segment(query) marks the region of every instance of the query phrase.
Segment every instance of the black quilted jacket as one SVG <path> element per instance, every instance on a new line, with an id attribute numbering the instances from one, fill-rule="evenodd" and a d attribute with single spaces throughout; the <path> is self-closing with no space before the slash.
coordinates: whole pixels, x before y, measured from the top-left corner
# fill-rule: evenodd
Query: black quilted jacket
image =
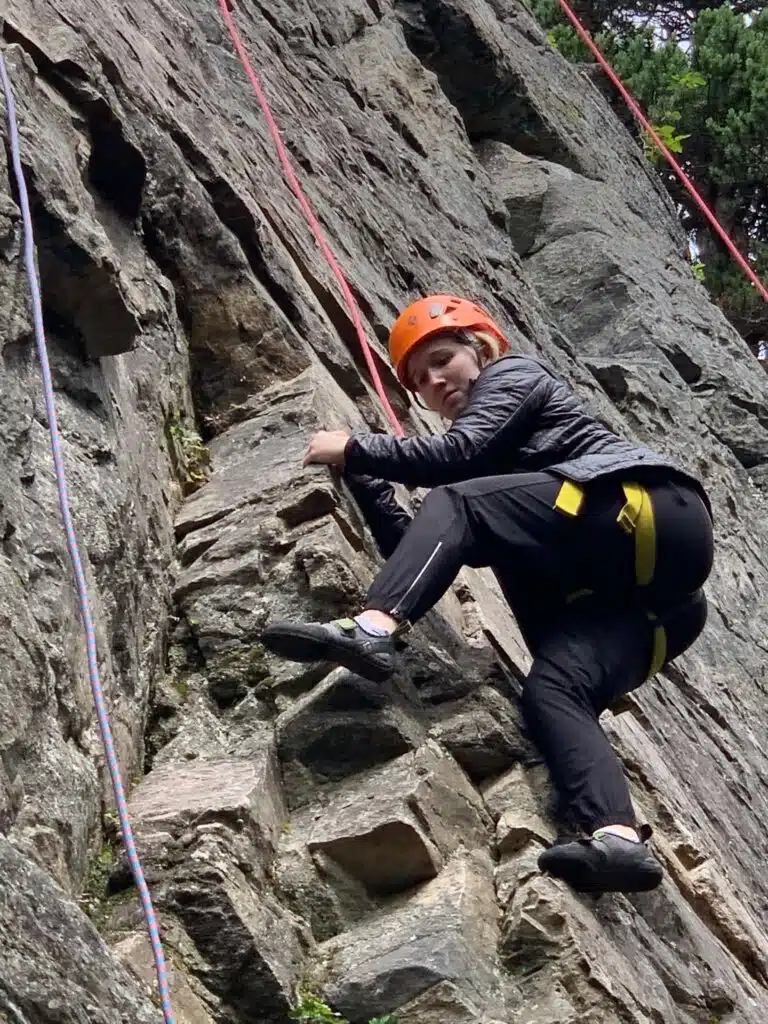
<path id="1" fill-rule="evenodd" d="M 617 474 L 637 479 L 682 476 L 697 487 L 709 508 L 709 502 L 699 482 L 654 451 L 623 440 L 586 412 L 570 387 L 547 366 L 530 357 L 508 354 L 483 369 L 474 384 L 469 404 L 444 435 L 401 438 L 383 434 L 354 434 L 345 451 L 345 478 L 364 515 L 384 556 L 391 554 L 409 522 L 408 514 L 397 504 L 387 480 L 426 488 L 486 476 L 547 471 L 583 484 L 597 478 Z"/>

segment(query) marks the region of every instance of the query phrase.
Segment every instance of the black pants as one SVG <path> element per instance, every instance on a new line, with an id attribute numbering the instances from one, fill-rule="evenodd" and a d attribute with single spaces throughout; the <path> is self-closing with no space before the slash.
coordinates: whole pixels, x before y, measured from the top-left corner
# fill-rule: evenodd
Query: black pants
<path id="1" fill-rule="evenodd" d="M 535 659 L 523 690 L 522 706 L 527 727 L 545 759 L 563 806 L 569 808 L 569 817 L 588 833 L 603 825 L 636 823 L 623 771 L 597 720 L 614 699 L 644 682 L 652 659 L 653 627 L 647 612 L 655 612 L 667 635 L 669 661 L 695 641 L 706 621 L 706 601 L 700 589 L 711 570 L 713 554 L 712 523 L 699 495 L 684 482 L 643 481 L 652 497 L 657 535 L 656 569 L 652 583 L 643 589 L 636 586 L 634 538 L 619 527 L 616 518 L 625 500 L 619 480 L 603 479 L 587 484 L 583 510 L 573 518 L 554 508 L 562 480 L 548 473 L 483 478 L 436 488 L 426 498 L 394 554 L 379 573 L 369 592 L 366 606 L 414 623 L 442 597 L 463 565 L 492 567 Z M 570 597 L 583 588 L 594 593 L 575 602 Z"/>

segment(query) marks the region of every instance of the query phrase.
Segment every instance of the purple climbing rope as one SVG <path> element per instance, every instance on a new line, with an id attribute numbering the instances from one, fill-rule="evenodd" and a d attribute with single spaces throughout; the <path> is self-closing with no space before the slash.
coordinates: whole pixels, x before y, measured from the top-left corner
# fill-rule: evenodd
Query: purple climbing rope
<path id="1" fill-rule="evenodd" d="M 142 906 L 152 947 L 162 1008 L 166 1024 L 174 1024 L 164 956 L 158 926 L 149 892 L 135 847 L 120 770 L 99 674 L 95 636 L 86 581 L 71 513 L 68 488 L 61 449 L 61 442 L 43 322 L 40 286 L 35 260 L 34 241 L 27 189 L 21 162 L 17 116 L 13 94 L 3 55 L 0 51 L 0 76 L 5 97 L 12 163 L 21 206 L 24 236 L 24 259 L 30 290 L 35 337 L 43 382 L 43 387 L 60 508 L 76 583 L 87 648 L 89 678 L 100 731 L 110 775 L 124 843 Z"/>

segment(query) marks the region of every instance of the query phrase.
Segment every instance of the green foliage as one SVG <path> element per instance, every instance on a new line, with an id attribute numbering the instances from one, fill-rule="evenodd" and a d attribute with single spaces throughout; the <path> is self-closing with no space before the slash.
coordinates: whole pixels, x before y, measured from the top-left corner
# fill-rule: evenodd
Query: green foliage
<path id="1" fill-rule="evenodd" d="M 605 0 L 574 0 L 574 7 L 657 131 L 760 277 L 768 271 L 768 93 L 768 10 L 751 3 L 723 3 L 714 8 L 709 0 L 679 4 L 676 0 L 609 3 Z M 768 308 L 727 252 L 725 245 L 659 153 L 647 133 L 638 128 L 620 100 L 617 105 L 670 192 L 686 230 L 694 232 L 703 259 L 693 271 L 740 330 L 768 332 Z M 572 62 L 594 60 L 554 0 L 531 0 L 531 8 L 557 49 Z"/>
<path id="2" fill-rule="evenodd" d="M 698 15 L 703 11 L 718 6 L 716 0 L 644 0 L 625 1 L 617 3 L 613 0 L 570 0 L 570 4 L 592 35 L 602 30 L 607 23 L 623 35 L 636 30 L 638 25 L 654 25 L 662 38 L 673 36 L 684 41 L 689 40 Z M 558 0 L 528 0 L 528 4 L 541 21 L 553 10 L 559 10 Z M 734 0 L 726 5 L 737 15 L 754 15 L 760 10 L 760 5 L 753 0 Z"/>
<path id="3" fill-rule="evenodd" d="M 298 1005 L 289 1014 L 290 1019 L 297 1021 L 301 1024 L 350 1024 L 342 1016 L 334 1011 L 325 1003 L 309 991 L 302 991 L 299 995 Z M 397 1019 L 391 1015 L 371 1019 L 370 1024 L 398 1024 Z"/>
<path id="4" fill-rule="evenodd" d="M 331 1010 L 329 1006 L 309 992 L 302 992 L 297 1007 L 289 1013 L 290 1019 L 298 1021 L 302 1024 L 345 1024 L 341 1015 Z"/>
<path id="5" fill-rule="evenodd" d="M 207 481 L 210 470 L 210 452 L 197 431 L 186 424 L 183 414 L 171 409 L 166 418 L 165 428 L 168 447 L 176 473 L 182 483 L 185 494 L 189 494 Z"/>
<path id="6" fill-rule="evenodd" d="M 532 12 L 543 27 L 548 30 L 547 38 L 551 45 L 562 53 L 565 58 L 575 63 L 594 61 L 591 53 L 587 47 L 573 29 L 561 10 L 557 0 L 532 0 L 529 6 Z M 604 47 L 608 41 L 606 37 L 612 34 L 598 31 L 595 35 L 595 39 L 599 46 Z"/>
<path id="7" fill-rule="evenodd" d="M 706 262 L 705 271 L 705 283 L 727 316 L 746 334 L 761 327 L 765 321 L 766 304 L 753 285 L 733 260 L 719 254 Z M 768 243 L 758 243 L 752 247 L 750 254 L 750 262 L 761 280 L 768 280 Z"/>
<path id="8" fill-rule="evenodd" d="M 95 920 L 100 909 L 107 897 L 107 886 L 110 875 L 117 859 L 117 850 L 112 840 L 105 839 L 91 860 L 88 872 L 78 902 L 85 913 Z"/>
<path id="9" fill-rule="evenodd" d="M 695 260 L 691 265 L 691 270 L 694 277 L 698 282 L 704 283 L 705 279 L 705 266 L 701 260 Z"/>
<path id="10" fill-rule="evenodd" d="M 682 153 L 684 140 L 691 136 L 687 134 L 678 134 L 672 124 L 652 125 L 657 136 L 672 153 Z M 656 141 L 649 132 L 644 132 L 644 151 L 647 159 L 655 165 L 660 161 L 661 157 Z"/>
<path id="11" fill-rule="evenodd" d="M 205 472 L 210 460 L 210 453 L 197 432 L 186 427 L 179 423 L 172 423 L 169 428 L 171 435 L 178 443 L 181 449 L 190 479 L 201 483 L 205 478 Z"/>
<path id="12" fill-rule="evenodd" d="M 182 703 L 187 699 L 189 692 L 189 679 L 185 676 L 181 676 L 173 679 L 172 684 L 173 687 L 177 693 Z"/>

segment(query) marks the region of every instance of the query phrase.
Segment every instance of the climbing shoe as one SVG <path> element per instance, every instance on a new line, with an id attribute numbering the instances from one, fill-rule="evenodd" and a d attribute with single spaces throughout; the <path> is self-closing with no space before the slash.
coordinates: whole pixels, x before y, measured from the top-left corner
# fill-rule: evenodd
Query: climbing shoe
<path id="1" fill-rule="evenodd" d="M 662 882 L 663 869 L 644 841 L 635 842 L 598 829 L 590 838 L 555 845 L 541 854 L 538 859 L 539 869 L 563 880 L 577 891 L 598 893 L 609 892 L 635 892 L 652 890 Z"/>
<path id="2" fill-rule="evenodd" d="M 354 619 L 344 618 L 328 623 L 303 623 L 276 622 L 268 626 L 262 634 L 261 641 L 267 649 L 289 660 L 301 662 L 329 661 L 333 662 L 373 681 L 379 682 L 387 679 L 394 672 L 395 635 L 370 635 Z"/>

